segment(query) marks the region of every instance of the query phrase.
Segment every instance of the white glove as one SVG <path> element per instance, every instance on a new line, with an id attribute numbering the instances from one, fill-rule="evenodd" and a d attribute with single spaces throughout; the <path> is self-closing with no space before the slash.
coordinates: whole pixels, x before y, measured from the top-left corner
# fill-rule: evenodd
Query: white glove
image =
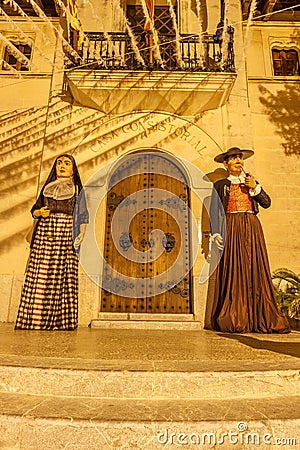
<path id="1" fill-rule="evenodd" d="M 223 250 L 224 248 L 223 242 L 223 238 L 219 233 L 215 233 L 215 234 L 211 236 L 211 240 L 213 244 L 214 243 L 219 250 Z"/>
<path id="2" fill-rule="evenodd" d="M 84 237 L 84 233 L 80 233 L 75 239 L 74 242 L 74 246 L 76 250 L 79 246 L 80 246 L 82 242 Z"/>

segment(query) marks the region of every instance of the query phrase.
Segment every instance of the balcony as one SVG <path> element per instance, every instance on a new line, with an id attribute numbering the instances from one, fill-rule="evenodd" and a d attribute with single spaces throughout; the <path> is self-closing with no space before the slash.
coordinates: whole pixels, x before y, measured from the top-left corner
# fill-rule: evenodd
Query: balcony
<path id="1" fill-rule="evenodd" d="M 182 63 L 178 57 L 176 50 L 176 36 L 172 34 L 164 35 L 159 35 L 159 46 L 162 62 L 162 64 L 155 60 L 153 55 L 154 50 L 147 45 L 150 39 L 145 33 L 136 37 L 136 43 L 139 53 L 145 64 L 143 65 L 138 59 L 133 47 L 132 41 L 127 33 L 86 33 L 87 39 L 78 52 L 82 59 L 76 61 L 68 67 L 73 67 L 85 65 L 88 69 L 105 70 L 109 68 L 113 69 L 128 70 L 177 70 L 218 72 L 224 71 L 229 72 L 235 72 L 234 64 L 233 39 L 234 31 L 232 27 L 228 27 L 227 52 L 227 56 L 226 60 L 222 61 L 221 47 L 222 41 L 214 35 L 208 35 L 203 39 L 204 54 L 200 56 L 200 45 L 198 35 L 181 35 L 179 41 L 180 52 Z"/>
<path id="2" fill-rule="evenodd" d="M 222 56 L 222 41 L 215 35 L 206 36 L 201 43 L 197 35 L 182 35 L 176 40 L 176 35 L 159 35 L 159 52 L 154 45 L 149 45 L 151 35 L 141 34 L 133 41 L 127 33 L 86 33 L 87 39 L 78 51 L 81 58 L 74 61 L 66 67 L 65 78 L 65 92 L 73 103 L 87 106 L 98 109 L 106 113 L 120 114 L 128 111 L 157 110 L 175 113 L 182 115 L 194 115 L 200 112 L 222 106 L 227 100 L 236 77 L 234 65 L 233 36 L 234 30 L 229 26 L 224 41 L 225 52 Z"/>

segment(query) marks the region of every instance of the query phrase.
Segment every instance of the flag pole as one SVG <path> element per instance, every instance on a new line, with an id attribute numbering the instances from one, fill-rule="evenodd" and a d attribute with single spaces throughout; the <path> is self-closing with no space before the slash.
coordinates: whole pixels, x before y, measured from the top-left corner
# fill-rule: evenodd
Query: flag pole
<path id="1" fill-rule="evenodd" d="M 153 63 L 153 35 L 151 31 L 150 30 L 146 32 L 146 44 L 148 48 L 149 52 L 149 64 L 152 65 Z"/>

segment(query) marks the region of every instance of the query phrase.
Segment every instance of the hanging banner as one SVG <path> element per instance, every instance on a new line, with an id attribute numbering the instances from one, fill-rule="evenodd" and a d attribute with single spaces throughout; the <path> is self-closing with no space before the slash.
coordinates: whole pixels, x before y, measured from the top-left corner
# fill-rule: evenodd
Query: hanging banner
<path id="1" fill-rule="evenodd" d="M 78 17 L 78 4 L 77 0 L 68 0 L 70 14 L 69 19 L 69 23 L 71 30 L 72 30 L 78 33 L 77 42 L 78 47 L 80 47 L 84 40 L 84 34 L 82 25 L 80 20 Z"/>
<path id="2" fill-rule="evenodd" d="M 154 25 L 154 0 L 146 0 L 146 5 L 149 16 L 149 20 L 147 17 L 146 19 L 144 27 L 144 31 L 150 31 L 151 27 L 151 22 L 153 27 Z"/>

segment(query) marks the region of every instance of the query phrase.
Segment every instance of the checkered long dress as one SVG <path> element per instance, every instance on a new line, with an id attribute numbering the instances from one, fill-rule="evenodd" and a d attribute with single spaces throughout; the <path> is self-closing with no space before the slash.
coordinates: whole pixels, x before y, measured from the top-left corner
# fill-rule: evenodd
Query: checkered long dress
<path id="1" fill-rule="evenodd" d="M 31 252 L 23 289 L 15 329 L 64 330 L 73 330 L 77 328 L 78 312 L 78 258 L 74 250 L 72 240 L 72 216 L 64 213 L 51 213 L 49 217 L 40 219 L 38 225 Z"/>

